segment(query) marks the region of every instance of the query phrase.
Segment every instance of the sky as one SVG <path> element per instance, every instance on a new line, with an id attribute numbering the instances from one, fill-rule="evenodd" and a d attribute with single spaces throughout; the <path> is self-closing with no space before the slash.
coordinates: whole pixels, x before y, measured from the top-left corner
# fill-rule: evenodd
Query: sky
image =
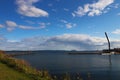
<path id="1" fill-rule="evenodd" d="M 111 46 L 112 48 L 116 48 L 120 47 L 120 17 L 120 0 L 0 0 L 0 49 L 3 50 L 97 50 L 106 49 L 107 47 L 107 41 L 105 37 L 104 32 L 107 32 L 111 42 Z"/>

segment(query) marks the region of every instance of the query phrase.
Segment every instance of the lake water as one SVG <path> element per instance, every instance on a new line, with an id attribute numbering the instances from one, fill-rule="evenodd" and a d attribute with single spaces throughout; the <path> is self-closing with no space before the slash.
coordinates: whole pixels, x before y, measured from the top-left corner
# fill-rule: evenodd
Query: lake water
<path id="1" fill-rule="evenodd" d="M 120 80 L 120 55 L 111 55 L 111 59 L 112 63 L 110 66 L 109 61 L 109 56 L 105 55 L 90 55 L 92 54 L 88 55 L 70 55 L 66 53 L 68 52 L 60 52 L 54 51 L 56 52 L 52 51 L 51 52 L 45 51 L 46 52 L 42 51 L 44 52 L 39 52 L 36 54 L 27 55 L 17 56 L 17 58 L 23 59 L 30 63 L 31 65 L 32 66 L 38 69 L 45 69 L 49 71 L 52 75 L 58 75 L 65 74 L 66 72 L 70 74 L 73 77 L 77 75 L 77 74 L 82 75 L 80 76 L 84 79 L 82 80 L 88 80 L 88 75 L 90 75 L 91 79 L 89 80 Z M 75 80 L 77 79 L 72 79 Z"/>

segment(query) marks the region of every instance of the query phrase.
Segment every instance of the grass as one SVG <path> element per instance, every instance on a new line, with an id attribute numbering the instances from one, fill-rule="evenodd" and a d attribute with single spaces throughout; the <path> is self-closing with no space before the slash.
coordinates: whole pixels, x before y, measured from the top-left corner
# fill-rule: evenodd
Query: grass
<path id="1" fill-rule="evenodd" d="M 0 62 L 0 80 L 34 80 L 30 78 L 30 77 L 23 73 L 17 71 L 11 68 Z"/>

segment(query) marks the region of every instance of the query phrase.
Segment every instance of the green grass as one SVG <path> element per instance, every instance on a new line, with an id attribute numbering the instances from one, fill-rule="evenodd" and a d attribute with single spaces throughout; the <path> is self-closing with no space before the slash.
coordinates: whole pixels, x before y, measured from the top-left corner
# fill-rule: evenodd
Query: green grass
<path id="1" fill-rule="evenodd" d="M 11 68 L 0 62 L 0 80 L 34 80 L 30 78 L 30 77 L 23 73 L 17 71 Z"/>

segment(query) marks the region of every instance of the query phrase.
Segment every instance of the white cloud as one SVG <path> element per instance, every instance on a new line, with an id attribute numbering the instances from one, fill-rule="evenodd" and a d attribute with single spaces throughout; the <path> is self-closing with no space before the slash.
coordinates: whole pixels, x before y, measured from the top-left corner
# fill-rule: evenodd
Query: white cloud
<path id="1" fill-rule="evenodd" d="M 47 17 L 49 14 L 45 11 L 34 6 L 33 3 L 35 3 L 39 1 L 40 0 L 16 0 L 16 2 L 18 6 L 18 13 L 20 13 L 22 15 L 30 17 Z"/>
<path id="2" fill-rule="evenodd" d="M 77 10 L 72 13 L 73 16 L 85 16 L 83 15 L 93 16 L 98 15 L 96 16 L 100 15 L 105 12 L 107 7 L 109 7 L 109 4 L 110 6 L 113 2 L 114 4 L 114 0 L 99 0 L 99 1 L 92 4 L 85 4 L 83 8 L 80 6 L 79 6 Z"/>
<path id="3" fill-rule="evenodd" d="M 64 7 L 64 11 L 69 11 L 69 9 L 65 8 Z"/>
<path id="4" fill-rule="evenodd" d="M 120 4 L 116 4 L 112 7 L 117 8 L 119 8 L 120 6 Z"/>
<path id="5" fill-rule="evenodd" d="M 67 29 L 72 29 L 70 28 L 76 27 L 77 24 L 68 22 L 68 21 L 62 19 L 62 20 L 59 21 L 63 23 L 64 23 Z"/>
<path id="6" fill-rule="evenodd" d="M 15 22 L 11 21 L 6 21 L 6 25 L 10 27 L 16 27 L 17 25 Z"/>
<path id="7" fill-rule="evenodd" d="M 41 22 L 39 23 L 41 28 L 46 28 L 46 26 L 48 26 L 52 23 L 47 23 Z"/>
<path id="8" fill-rule="evenodd" d="M 33 30 L 47 28 L 45 27 L 51 24 L 49 23 L 44 23 L 42 22 L 37 24 L 41 25 L 38 27 L 28 26 L 20 25 L 17 27 L 23 29 L 28 30 Z"/>
<path id="9" fill-rule="evenodd" d="M 1 24 L 0 23 L 0 28 L 3 28 L 5 26 Z"/>
<path id="10" fill-rule="evenodd" d="M 10 31 L 14 30 L 18 25 L 14 22 L 12 21 L 6 21 L 7 30 Z"/>
<path id="11" fill-rule="evenodd" d="M 21 29 L 29 30 L 40 29 L 42 29 L 40 27 L 36 27 L 30 26 L 19 25 L 18 27 Z"/>
<path id="12" fill-rule="evenodd" d="M 118 3 L 110 5 L 111 8 L 116 8 L 116 9 L 120 7 L 120 4 Z"/>
<path id="13" fill-rule="evenodd" d="M 66 26 L 66 28 L 70 29 L 71 28 L 75 27 L 76 25 L 77 24 L 67 23 Z"/>
<path id="14" fill-rule="evenodd" d="M 5 23 L 5 28 L 9 31 L 11 31 L 15 29 L 16 28 L 18 28 L 26 30 L 34 30 L 46 28 L 46 26 L 49 26 L 51 24 L 49 23 L 44 23 L 42 22 L 37 24 L 40 25 L 36 27 L 34 26 L 28 26 L 15 23 L 17 22 L 11 21 L 6 21 Z M 4 27 L 4 25 L 1 25 L 0 23 L 0 28 Z M 30 23 L 31 23 L 31 22 L 30 21 Z"/>
<path id="15" fill-rule="evenodd" d="M 119 16 L 120 16 L 120 13 L 116 14 Z"/>
<path id="16" fill-rule="evenodd" d="M 115 34 L 120 34 L 120 29 L 116 29 L 116 30 L 111 33 Z"/>
<path id="17" fill-rule="evenodd" d="M 72 24 L 68 23 L 67 25 L 66 23 L 66 27 L 69 29 L 73 27 Z"/>
<path id="18" fill-rule="evenodd" d="M 72 13 L 72 16 L 75 17 L 77 15 L 74 13 Z"/>
<path id="19" fill-rule="evenodd" d="M 57 12 L 57 10 L 56 9 L 52 9 L 53 12 Z"/>
<path id="20" fill-rule="evenodd" d="M 65 20 L 59 20 L 64 23 L 69 23 Z"/>

